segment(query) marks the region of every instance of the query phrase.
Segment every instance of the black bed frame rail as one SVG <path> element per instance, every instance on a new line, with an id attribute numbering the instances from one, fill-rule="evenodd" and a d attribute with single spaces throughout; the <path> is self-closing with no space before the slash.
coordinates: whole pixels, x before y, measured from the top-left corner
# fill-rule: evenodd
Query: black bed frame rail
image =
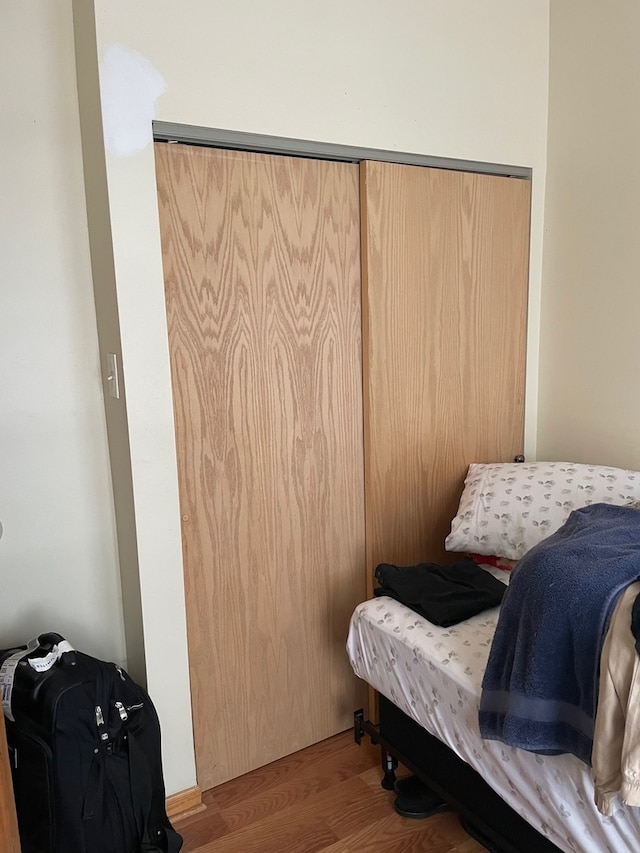
<path id="1" fill-rule="evenodd" d="M 394 789 L 396 778 L 395 773 L 398 763 L 398 759 L 394 756 L 390 750 L 390 744 L 387 744 L 379 731 L 379 727 L 365 719 L 364 710 L 360 708 L 354 712 L 354 739 L 357 744 L 361 745 L 362 739 L 365 735 L 369 735 L 373 744 L 379 744 L 381 747 L 383 777 L 381 781 L 381 786 L 385 789 L 390 791 Z"/>
<path id="2" fill-rule="evenodd" d="M 458 814 L 466 831 L 493 853 L 561 853 L 560 849 L 538 832 L 499 797 L 477 772 L 444 744 L 416 723 L 382 695 L 378 695 L 381 724 L 377 725 L 366 719 L 363 709 L 354 711 L 354 740 L 361 745 L 362 738 L 368 735 L 373 743 L 381 746 L 382 787 L 393 791 L 396 766 L 400 763 L 420 779 Z"/>

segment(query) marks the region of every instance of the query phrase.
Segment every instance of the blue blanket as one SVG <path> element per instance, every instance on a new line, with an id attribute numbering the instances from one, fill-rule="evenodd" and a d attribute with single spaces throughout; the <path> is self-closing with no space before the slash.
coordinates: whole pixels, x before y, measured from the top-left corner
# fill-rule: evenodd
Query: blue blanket
<path id="1" fill-rule="evenodd" d="M 517 564 L 503 602 L 482 686 L 479 720 L 481 736 L 540 754 L 572 753 L 590 765 L 598 686 L 600 654 L 609 619 L 621 592 L 640 577 L 640 509 L 602 504 L 595 504 L 573 511 L 562 528 L 529 551 Z"/>

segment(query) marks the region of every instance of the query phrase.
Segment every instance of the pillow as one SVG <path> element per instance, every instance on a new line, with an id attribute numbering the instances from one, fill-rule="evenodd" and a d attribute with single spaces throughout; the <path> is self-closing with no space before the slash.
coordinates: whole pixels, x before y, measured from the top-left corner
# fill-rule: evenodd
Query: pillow
<path id="1" fill-rule="evenodd" d="M 445 550 L 488 555 L 518 560 L 535 545 L 559 529 L 574 509 L 598 502 L 623 505 L 640 500 L 640 473 L 611 467 L 562 462 L 537 462 L 533 463 L 473 463 L 469 466 L 457 514 L 452 521 L 451 530 L 445 541 Z"/>

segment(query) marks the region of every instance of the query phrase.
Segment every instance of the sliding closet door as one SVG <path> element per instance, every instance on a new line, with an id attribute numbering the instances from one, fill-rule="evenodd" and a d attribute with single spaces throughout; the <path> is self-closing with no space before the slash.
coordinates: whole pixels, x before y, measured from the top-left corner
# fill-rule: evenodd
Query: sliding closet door
<path id="1" fill-rule="evenodd" d="M 445 558 L 443 543 L 458 502 L 467 465 L 473 461 L 509 461 L 523 450 L 525 351 L 529 229 L 530 182 L 514 179 L 368 161 L 360 166 L 363 226 L 365 450 L 367 490 L 367 558 L 369 578 L 378 561 L 403 565 Z"/>
<path id="2" fill-rule="evenodd" d="M 357 165 L 157 143 L 156 158 L 177 440 L 190 660 L 198 783 L 204 790 L 349 727 L 362 695 L 346 659 L 344 643 L 351 610 L 365 595 L 359 194 Z"/>

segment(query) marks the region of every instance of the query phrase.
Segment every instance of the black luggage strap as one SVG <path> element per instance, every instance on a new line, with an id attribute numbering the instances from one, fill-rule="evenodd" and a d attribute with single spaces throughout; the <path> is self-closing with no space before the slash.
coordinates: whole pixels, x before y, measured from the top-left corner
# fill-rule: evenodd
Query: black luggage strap
<path id="1" fill-rule="evenodd" d="M 85 796 L 82 815 L 83 820 L 88 820 L 92 819 L 103 798 L 104 776 L 103 759 L 99 750 L 96 750 L 90 768 L 86 785 Z"/>
<path id="2" fill-rule="evenodd" d="M 174 831 L 167 820 L 150 827 L 149 818 L 152 813 L 159 817 L 166 817 L 164 801 L 164 791 L 155 791 L 155 804 L 151 772 L 145 751 L 140 746 L 133 728 L 128 730 L 130 784 L 135 818 L 141 843 L 141 853 L 179 853 L 183 843 L 180 835 Z"/>

